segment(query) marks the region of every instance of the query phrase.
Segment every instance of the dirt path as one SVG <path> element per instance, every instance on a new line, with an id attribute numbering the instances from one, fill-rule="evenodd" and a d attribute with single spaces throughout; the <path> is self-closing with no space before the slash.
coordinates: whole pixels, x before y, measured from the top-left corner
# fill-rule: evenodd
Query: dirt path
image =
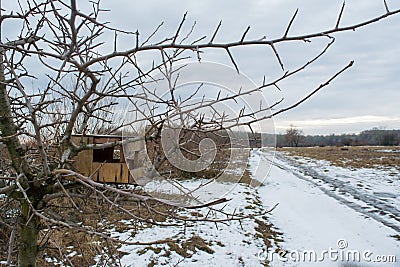
<path id="1" fill-rule="evenodd" d="M 381 199 L 379 194 L 369 194 L 362 191 L 345 181 L 324 174 L 306 165 L 299 164 L 284 157 L 284 156 L 277 154 L 276 156 L 280 161 L 282 163 L 274 162 L 275 166 L 293 174 L 298 178 L 306 181 L 318 187 L 327 195 L 335 199 L 341 203 L 370 218 L 375 220 L 400 233 L 400 210 L 393 205 Z M 384 196 L 397 198 L 397 196 L 389 192 Z"/>
<path id="2" fill-rule="evenodd" d="M 333 179 L 329 180 L 328 176 L 322 178 L 311 170 L 298 169 L 291 165 L 288 160 L 278 155 L 264 186 L 259 188 L 259 194 L 266 208 L 279 203 L 279 205 L 270 217 L 273 224 L 283 232 L 285 242 L 283 247 L 290 252 L 315 251 L 317 256 L 321 257 L 324 250 L 337 250 L 342 253 L 346 253 L 350 250 L 362 253 L 368 251 L 372 252 L 371 257 L 367 259 L 362 258 L 358 260 L 352 261 L 352 265 L 345 258 L 333 259 L 326 258 L 318 264 L 314 262 L 305 262 L 283 261 L 276 256 L 273 260 L 271 266 L 399 266 L 398 263 L 376 263 L 378 256 L 393 255 L 400 261 L 400 243 L 395 236 L 399 234 L 399 224 L 396 220 L 388 221 L 385 214 L 381 215 L 377 212 L 367 212 L 378 207 L 388 208 L 387 204 L 358 194 L 347 185 L 339 183 Z M 262 163 L 263 159 L 263 153 L 259 153 Z M 398 216 L 392 209 L 391 215 Z M 347 246 L 341 249 L 339 243 Z M 367 209 L 369 202 L 372 206 Z M 264 162 L 265 167 L 269 162 Z"/>

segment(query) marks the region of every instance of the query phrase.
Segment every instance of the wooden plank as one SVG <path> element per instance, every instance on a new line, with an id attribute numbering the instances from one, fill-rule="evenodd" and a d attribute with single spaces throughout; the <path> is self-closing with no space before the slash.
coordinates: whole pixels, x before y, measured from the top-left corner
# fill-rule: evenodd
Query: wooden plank
<path id="1" fill-rule="evenodd" d="M 75 158 L 73 158 L 74 161 L 73 166 L 75 170 L 83 175 L 88 176 L 92 173 L 92 168 L 93 154 L 92 150 L 86 150 L 79 153 L 78 154 Z M 89 144 L 91 143 L 93 139 L 92 137 L 88 137 L 72 136 L 71 139 L 72 142 L 77 145 L 84 144 Z"/>
<path id="2" fill-rule="evenodd" d="M 99 168 L 100 166 L 100 168 L 97 173 L 93 176 L 93 179 L 98 182 L 111 183 L 129 183 L 129 178 L 128 180 L 129 174 L 128 169 L 125 163 L 106 163 L 102 165 L 102 163 L 93 163 L 93 169 L 95 170 Z"/>
<path id="3" fill-rule="evenodd" d="M 94 138 L 93 142 L 97 144 L 109 143 L 109 142 L 113 143 L 111 142 L 117 142 L 122 140 L 122 138 L 118 137 L 94 137 Z"/>
<path id="4" fill-rule="evenodd" d="M 129 179 L 130 174 L 129 171 L 127 164 L 123 163 L 121 163 L 122 167 L 122 175 L 121 180 L 120 178 L 121 183 L 128 183 L 130 182 Z"/>

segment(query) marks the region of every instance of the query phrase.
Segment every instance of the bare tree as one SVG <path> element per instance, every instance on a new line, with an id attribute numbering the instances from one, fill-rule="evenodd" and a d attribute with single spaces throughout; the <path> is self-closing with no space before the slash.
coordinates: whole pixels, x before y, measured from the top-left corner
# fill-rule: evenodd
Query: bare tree
<path id="1" fill-rule="evenodd" d="M 295 128 L 292 124 L 290 128 L 286 130 L 286 133 L 285 138 L 288 145 L 292 147 L 298 147 L 303 139 L 304 139 L 304 135 L 303 131 L 296 128 Z"/>
<path id="2" fill-rule="evenodd" d="M 141 134 L 125 140 L 125 142 L 155 142 L 158 149 L 146 173 L 147 179 L 172 174 L 161 166 L 174 158 L 168 158 L 162 143 L 162 131 L 179 131 L 178 138 L 172 143 L 194 159 L 200 159 L 207 150 L 202 151 L 200 138 L 212 133 L 222 136 L 223 132 L 242 126 L 251 131 L 254 124 L 296 107 L 304 102 L 352 66 L 353 62 L 349 62 L 323 83 L 292 105 L 286 107 L 279 101 L 271 105 L 261 105 L 255 110 L 246 110 L 244 106 L 233 116 L 219 112 L 216 107 L 221 104 L 239 100 L 243 97 L 270 88 L 278 88 L 282 81 L 301 72 L 322 57 L 335 40 L 333 36 L 336 32 L 351 31 L 397 14 L 400 10 L 390 10 L 384 1 L 385 14 L 350 26 L 340 26 L 344 5 L 333 28 L 324 31 L 302 35 L 290 35 L 297 12 L 291 18 L 285 31 L 280 38 L 270 39 L 263 37 L 254 40 L 246 38 L 250 28 L 246 29 L 238 40 L 231 42 L 217 42 L 221 24 L 209 35 L 193 41 L 189 38 L 195 27 L 183 33 L 186 13 L 180 22 L 174 35 L 159 39 L 155 38 L 162 24 L 149 34 L 143 35 L 136 31 L 126 31 L 113 28 L 107 22 L 98 20 L 102 10 L 98 2 L 88 1 L 91 11 L 85 12 L 79 10 L 77 0 L 65 1 L 46 0 L 20 2 L 16 10 L 1 10 L 0 29 L 7 23 L 19 31 L 3 37 L 0 44 L 0 142 L 6 146 L 7 158 L 1 160 L 2 168 L 0 188 L 2 217 L 0 223 L 10 237 L 8 248 L 8 264 L 12 263 L 14 255 L 18 255 L 18 266 L 35 266 L 40 250 L 50 246 L 59 250 L 62 258 L 64 252 L 47 233 L 62 228 L 94 234 L 107 242 L 125 242 L 111 238 L 102 229 L 86 223 L 84 215 L 90 212 L 86 202 L 91 201 L 98 204 L 97 218 L 101 218 L 101 207 L 105 206 L 131 217 L 139 223 L 168 224 L 160 222 L 156 217 L 171 217 L 182 223 L 200 219 L 180 216 L 176 209 L 182 206 L 172 202 L 166 203 L 151 195 L 96 182 L 92 178 L 93 174 L 86 176 L 78 173 L 73 167 L 73 161 L 79 152 L 122 145 L 124 141 L 105 143 L 101 145 L 72 142 L 72 134 L 93 134 L 107 128 L 107 133 L 120 130 L 132 123 L 144 122 Z M 283 70 L 281 77 L 269 82 L 265 80 L 256 86 L 225 95 L 216 92 L 212 98 L 199 98 L 200 86 L 176 95 L 176 85 L 181 69 L 175 64 L 201 60 L 201 54 L 210 49 L 219 49 L 229 57 L 234 68 L 239 72 L 241 64 L 234 59 L 233 47 L 268 46 L 274 53 L 278 63 Z M 327 40 L 326 46 L 313 58 L 295 70 L 286 70 L 277 49 L 280 44 L 288 42 L 308 42 L 319 38 Z M 168 83 L 167 94 L 159 96 L 150 83 L 160 79 L 155 73 L 161 73 L 162 79 Z M 208 216 L 201 219 L 215 223 L 229 220 L 240 220 L 246 217 L 240 214 L 227 214 L 221 209 L 224 219 Z M 121 120 L 121 104 L 135 110 L 131 121 Z M 119 50 L 119 40 L 123 36 L 135 41 L 129 49 Z M 226 201 L 224 198 L 210 202 L 197 204 L 188 208 L 202 208 Z M 143 64 L 137 57 L 152 52 L 153 64 Z M 121 199 L 134 203 L 129 209 L 120 204 Z M 70 217 L 69 210 L 81 214 L 78 220 Z M 189 143 L 195 144 L 199 149 L 191 150 Z M 160 202 L 168 207 L 160 211 Z M 105 43 L 111 36 L 112 44 Z M 17 251 L 12 247 L 17 243 Z"/>

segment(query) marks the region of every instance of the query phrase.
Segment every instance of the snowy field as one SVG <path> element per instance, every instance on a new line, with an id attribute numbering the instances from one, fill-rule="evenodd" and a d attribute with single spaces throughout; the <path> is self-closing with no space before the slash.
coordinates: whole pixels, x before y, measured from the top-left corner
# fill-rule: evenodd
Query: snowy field
<path id="1" fill-rule="evenodd" d="M 275 261 L 271 266 L 399 266 L 399 262 L 395 263 L 378 263 L 380 256 L 395 255 L 398 261 L 400 257 L 400 241 L 394 237 L 399 235 L 400 220 L 397 202 L 398 203 L 400 197 L 399 190 L 399 173 L 395 176 L 390 176 L 382 170 L 370 169 L 353 170 L 331 166 L 326 162 L 306 161 L 302 164 L 297 164 L 278 153 L 265 186 L 259 189 L 264 205 L 271 205 L 276 202 L 281 203 L 271 216 L 271 220 L 284 234 L 285 243 L 283 247 L 290 251 L 314 250 L 320 258 L 323 251 L 336 250 L 339 257 L 343 254 L 349 254 L 351 250 L 365 254 L 365 261 L 362 254 L 359 261 L 350 264 L 345 260 L 353 258 L 344 256 L 344 262 L 333 261 L 325 254 L 325 261 L 317 263 L 303 262 L 298 263 L 291 261 L 285 262 Z M 263 153 L 259 152 L 257 156 L 264 157 Z M 299 256 L 293 252 L 293 259 Z M 386 180 L 390 180 L 393 182 L 388 184 Z M 332 255 L 332 259 L 336 259 L 336 255 Z"/>
<path id="2" fill-rule="evenodd" d="M 163 244 L 150 246 L 134 246 L 124 245 L 119 249 L 127 253 L 121 260 L 122 266 L 400 266 L 400 241 L 399 237 L 400 221 L 400 174 L 397 170 L 365 169 L 350 169 L 330 166 L 328 162 L 308 160 L 295 161 L 282 152 L 278 152 L 271 168 L 271 154 L 256 149 L 250 154 L 249 167 L 254 179 L 263 180 L 264 186 L 253 188 L 238 184 L 227 196 L 232 199 L 225 208 L 229 212 L 237 211 L 257 215 L 241 222 L 235 221 L 224 224 L 200 223 L 183 227 L 154 227 L 143 230 L 132 238 L 129 232 L 115 234 L 127 240 L 136 241 L 150 241 L 169 237 L 183 242 L 200 237 L 205 243 L 201 246 L 190 246 L 184 253 L 171 244 Z M 263 216 L 266 211 L 278 204 L 272 212 Z M 268 178 L 264 181 L 265 175 L 269 172 Z"/>

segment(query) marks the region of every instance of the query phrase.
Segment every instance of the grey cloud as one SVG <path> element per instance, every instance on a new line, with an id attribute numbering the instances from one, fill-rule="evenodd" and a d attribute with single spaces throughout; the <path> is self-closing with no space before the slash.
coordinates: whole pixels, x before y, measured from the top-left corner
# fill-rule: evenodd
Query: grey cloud
<path id="1" fill-rule="evenodd" d="M 291 104 L 304 95 L 307 90 L 312 90 L 351 60 L 355 60 L 355 64 L 350 70 L 297 109 L 282 115 L 276 120 L 285 120 L 328 119 L 334 116 L 349 117 L 371 115 L 393 116 L 399 114 L 398 100 L 400 96 L 400 65 L 398 61 L 400 37 L 398 31 L 400 24 L 399 15 L 355 31 L 336 34 L 336 41 L 327 54 L 303 73 L 282 83 L 282 92 L 267 90 L 266 95 L 273 101 L 285 96 L 285 103 Z M 299 7 L 299 13 L 289 34 L 302 34 L 329 29 L 334 26 L 341 6 L 341 1 L 323 1 L 317 0 L 297 1 L 293 0 L 249 1 L 206 0 L 202 1 L 149 1 L 133 2 L 129 0 L 104 1 L 102 6 L 112 11 L 103 14 L 101 20 L 110 21 L 111 25 L 127 30 L 140 30 L 142 40 L 154 30 L 160 22 L 164 20 L 164 25 L 154 40 L 159 40 L 175 32 L 184 13 L 188 10 L 188 20 L 183 31 L 188 31 L 193 22 L 197 22 L 192 40 L 204 35 L 210 36 L 221 19 L 223 23 L 216 41 L 237 41 L 248 25 L 252 27 L 247 38 L 259 38 L 265 35 L 271 39 L 281 36 L 295 10 Z M 247 75 L 256 82 L 261 82 L 264 74 L 270 80 L 283 74 L 270 47 L 246 47 L 232 50 L 242 72 Z M 322 42 L 316 40 L 309 44 L 297 42 L 276 46 L 289 70 L 305 63 L 322 48 Z M 341 25 L 346 25 L 364 20 L 383 13 L 384 9 L 382 1 L 347 1 Z M 201 56 L 206 61 L 212 61 L 232 65 L 224 51 L 211 49 Z M 149 64 L 154 56 L 145 54 L 139 57 L 144 64 Z M 132 40 L 124 40 L 121 36 L 120 49 L 132 46 Z M 391 8 L 400 8 L 400 1 L 386 0 Z M 327 129 L 331 131 L 343 131 L 342 127 Z M 398 124 L 388 122 L 388 127 L 398 127 Z M 371 127 L 376 126 L 371 123 L 362 127 Z"/>

